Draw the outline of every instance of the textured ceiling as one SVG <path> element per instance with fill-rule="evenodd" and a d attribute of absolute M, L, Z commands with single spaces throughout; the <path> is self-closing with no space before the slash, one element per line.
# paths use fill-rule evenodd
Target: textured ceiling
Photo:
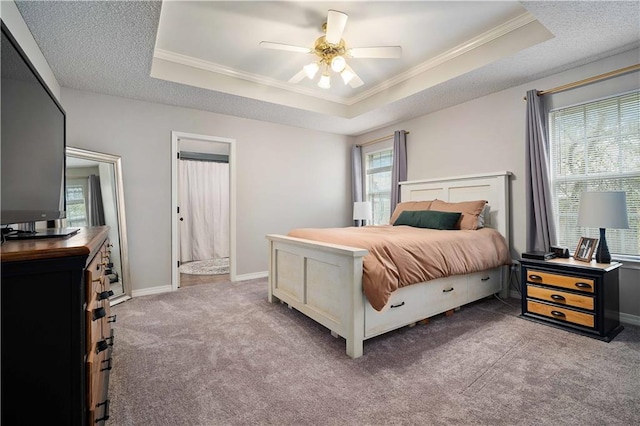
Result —
<path fill-rule="evenodd" d="M 243 95 L 150 77 L 157 40 L 166 49 L 178 49 L 178 39 L 158 33 L 162 2 L 120 1 L 83 2 L 58 1 L 16 1 L 17 6 L 61 86 L 142 100 L 186 107 L 336 133 L 354 135 L 422 115 L 640 46 L 640 1 L 616 2 L 519 2 L 512 10 L 500 9 L 502 16 L 489 14 L 486 23 L 496 24 L 522 9 L 534 16 L 554 37 L 423 89 L 396 96 L 390 90 L 378 94 L 378 98 L 389 94 L 390 101 L 342 114 L 316 110 L 286 102 L 278 102 L 256 94 L 264 91 L 258 88 Z M 303 32 L 313 31 L 317 19 L 336 4 L 345 8 L 354 3 L 367 10 L 367 16 L 376 15 L 376 2 L 314 2 L 312 7 L 304 8 L 305 1 L 272 3 L 274 9 L 260 15 L 261 21 L 269 20 L 272 30 L 266 35 L 252 33 L 247 14 L 263 2 L 214 2 L 216 8 L 225 19 L 224 31 L 235 28 L 233 33 L 217 33 L 220 46 L 226 39 L 248 33 L 257 38 L 301 45 L 306 43 L 289 40 L 293 21 L 297 22 Z M 248 61 L 243 65 L 247 72 L 259 73 L 283 63 L 282 56 L 262 56 L 259 64 L 272 60 L 262 68 Z M 196 46 L 184 54 L 213 63 L 223 63 L 225 55 L 218 57 L 204 46 Z M 390 39 L 389 32 L 378 44 L 399 44 L 407 47 L 417 45 L 415 40 Z M 445 7 L 445 3 L 464 4 L 459 2 L 405 2 L 419 14 L 419 4 Z M 440 28 L 455 27 L 456 23 L 453 13 Z M 283 67 L 273 79 L 285 79 L 290 70 Z M 352 11 L 346 28 L 359 27 Z M 476 31 L 486 31 L 486 28 L 475 28 L 463 37 L 472 37 Z M 288 16 L 286 5 L 293 5 L 303 12 L 297 14 L 292 6 Z M 462 12 L 458 12 L 458 23 L 469 18 Z M 244 14 L 237 11 L 238 3 L 242 3 Z M 280 29 L 283 40 L 275 39 Z M 459 45 L 463 33 L 456 33 Z M 377 83 L 373 77 L 369 87 Z"/>

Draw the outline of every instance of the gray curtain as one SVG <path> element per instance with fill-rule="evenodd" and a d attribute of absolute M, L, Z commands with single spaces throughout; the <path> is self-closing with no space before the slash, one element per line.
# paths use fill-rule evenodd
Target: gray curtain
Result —
<path fill-rule="evenodd" d="M 393 165 L 392 169 L 391 196 L 390 205 L 390 213 L 392 215 L 397 205 L 400 201 L 400 191 L 399 182 L 405 181 L 407 178 L 407 164 L 406 141 L 406 131 L 402 130 L 394 131 Z"/>
<path fill-rule="evenodd" d="M 553 216 L 553 210 L 550 185 L 549 160 L 549 148 L 547 134 L 547 111 L 544 105 L 543 98 L 537 95 L 537 90 L 528 90 L 527 95 L 526 132 L 526 189 L 525 193 L 526 203 L 527 251 L 548 251 L 550 246 L 557 243 L 556 231 Z"/>
<path fill-rule="evenodd" d="M 360 146 L 353 145 L 351 154 L 352 168 L 352 209 L 353 207 L 353 203 L 360 201 L 363 201 L 363 185 L 362 162 L 362 150 Z M 362 226 L 362 220 L 354 220 L 354 226 Z"/>
<path fill-rule="evenodd" d="M 88 222 L 88 226 L 102 226 L 106 224 L 105 220 L 103 200 L 101 193 L 100 181 L 98 176 L 93 174 L 88 176 L 87 218 Z"/>

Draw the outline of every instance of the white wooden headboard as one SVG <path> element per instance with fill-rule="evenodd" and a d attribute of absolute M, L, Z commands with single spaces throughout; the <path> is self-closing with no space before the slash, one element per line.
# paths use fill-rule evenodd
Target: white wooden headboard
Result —
<path fill-rule="evenodd" d="M 501 172 L 443 178 L 401 182 L 401 201 L 420 201 L 437 199 L 450 202 L 455 202 L 479 200 L 487 200 L 489 208 L 488 213 L 485 217 L 485 226 L 495 228 L 504 236 L 506 241 L 510 244 L 509 232 L 510 222 L 510 178 L 513 174 L 507 170 Z"/>

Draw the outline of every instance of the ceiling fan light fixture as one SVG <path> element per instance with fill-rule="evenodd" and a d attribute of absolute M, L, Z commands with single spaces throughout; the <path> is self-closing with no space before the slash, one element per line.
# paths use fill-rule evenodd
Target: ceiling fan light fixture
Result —
<path fill-rule="evenodd" d="M 306 77 L 313 81 L 317 75 L 321 74 L 317 85 L 324 89 L 331 89 L 331 74 L 336 73 L 340 75 L 345 84 L 355 89 L 365 84 L 360 77 L 348 64 L 349 58 L 400 58 L 402 54 L 402 46 L 371 46 L 347 48 L 345 41 L 342 37 L 348 17 L 346 13 L 331 9 L 327 12 L 327 21 L 322 25 L 323 35 L 317 37 L 312 48 L 275 42 L 262 41 L 258 44 L 264 48 L 311 54 L 315 54 L 315 62 L 304 66 L 292 77 L 288 81 L 288 83 L 296 84 L 301 82 Z"/>
<path fill-rule="evenodd" d="M 344 84 L 348 84 L 353 78 L 355 75 L 353 72 L 348 69 L 345 68 L 340 74 L 344 82 Z"/>
<path fill-rule="evenodd" d="M 332 70 L 336 72 L 340 72 L 344 70 L 346 65 L 346 61 L 344 57 L 342 56 L 335 56 L 331 61 L 331 66 Z"/>
<path fill-rule="evenodd" d="M 315 62 L 304 66 L 303 69 L 305 74 L 309 79 L 313 79 L 319 69 L 319 65 Z"/>
<path fill-rule="evenodd" d="M 321 88 L 325 89 L 329 89 L 330 87 L 330 75 L 327 73 L 323 73 L 320 78 L 318 82 L 318 86 Z"/>

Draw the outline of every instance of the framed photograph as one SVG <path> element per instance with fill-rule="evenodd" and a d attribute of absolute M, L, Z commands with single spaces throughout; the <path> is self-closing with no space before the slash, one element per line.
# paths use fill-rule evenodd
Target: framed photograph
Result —
<path fill-rule="evenodd" d="M 574 259 L 587 262 L 591 262 L 592 256 L 595 249 L 598 243 L 598 238 L 591 238 L 581 237 L 575 251 L 574 256 L 573 254 Z"/>

